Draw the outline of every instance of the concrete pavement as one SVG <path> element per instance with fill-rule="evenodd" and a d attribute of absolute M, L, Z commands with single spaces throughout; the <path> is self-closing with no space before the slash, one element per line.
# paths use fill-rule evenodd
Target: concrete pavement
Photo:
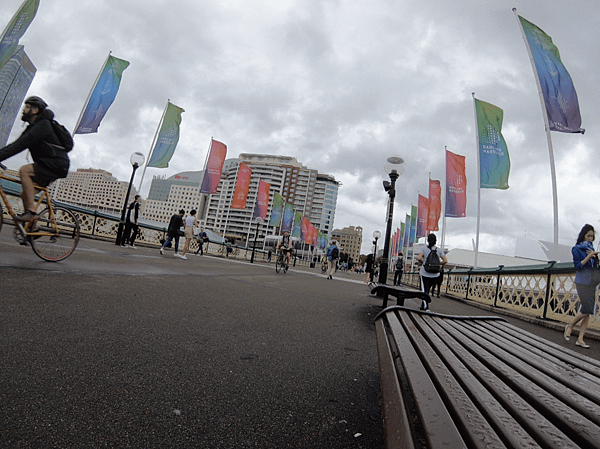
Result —
<path fill-rule="evenodd" d="M 187 261 L 147 248 L 125 249 L 108 242 L 82 240 L 72 257 L 55 265 L 38 259 L 30 248 L 20 246 L 12 239 L 10 226 L 5 226 L 0 234 L 0 447 L 68 447 L 321 448 L 383 448 L 383 428 L 379 407 L 379 378 L 373 319 L 381 305 L 380 299 L 370 295 L 361 275 L 338 273 L 331 282 L 317 269 L 293 268 L 286 274 L 276 274 L 273 266 L 190 254 Z M 490 315 L 489 311 L 447 298 L 434 299 L 430 308 L 436 312 L 467 315 Z M 557 330 L 509 317 L 514 324 L 576 350 Z M 590 340 L 591 352 L 577 351 L 597 357 L 600 344 Z M 418 308 L 418 303 L 409 301 L 407 306 Z"/>

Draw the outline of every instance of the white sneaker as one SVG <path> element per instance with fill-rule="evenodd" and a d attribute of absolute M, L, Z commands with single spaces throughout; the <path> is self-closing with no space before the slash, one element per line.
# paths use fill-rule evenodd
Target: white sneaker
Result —
<path fill-rule="evenodd" d="M 160 254 L 163 255 L 164 255 L 164 251 L 162 247 L 160 249 Z"/>
<path fill-rule="evenodd" d="M 129 245 L 129 248 L 136 249 L 138 248 L 134 245 Z"/>
<path fill-rule="evenodd" d="M 180 258 L 184 260 L 187 260 L 187 257 L 185 255 L 181 255 Z"/>
<path fill-rule="evenodd" d="M 181 256 L 177 253 L 174 253 L 174 256 L 179 258 Z"/>

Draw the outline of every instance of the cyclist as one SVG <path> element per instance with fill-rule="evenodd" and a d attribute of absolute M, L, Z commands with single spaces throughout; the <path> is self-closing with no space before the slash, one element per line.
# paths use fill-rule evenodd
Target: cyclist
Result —
<path fill-rule="evenodd" d="M 23 202 L 24 212 L 16 217 L 20 221 L 26 222 L 37 218 L 34 197 L 36 192 L 34 184 L 45 187 L 58 178 L 63 178 L 67 176 L 70 163 L 67 152 L 61 145 L 52 127 L 52 122 L 54 115 L 44 100 L 36 96 L 31 96 L 25 100 L 21 120 L 28 123 L 27 127 L 18 139 L 12 143 L 0 149 L 0 162 L 25 150 L 29 149 L 34 162 L 23 166 L 18 170 L 22 185 L 21 197 Z"/>
<path fill-rule="evenodd" d="M 286 257 L 286 263 L 288 267 L 290 264 L 291 252 L 292 252 L 290 236 L 289 231 L 284 231 L 284 233 L 282 239 L 278 244 L 277 249 L 281 249 L 285 251 Z"/>

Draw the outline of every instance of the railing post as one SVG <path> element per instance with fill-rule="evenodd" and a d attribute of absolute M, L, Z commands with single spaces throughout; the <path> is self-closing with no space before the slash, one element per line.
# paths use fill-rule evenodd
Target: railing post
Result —
<path fill-rule="evenodd" d="M 448 272 L 446 276 L 446 289 L 445 294 L 448 294 L 448 289 L 450 281 L 450 276 L 452 269 L 452 267 Z"/>
<path fill-rule="evenodd" d="M 497 279 L 497 283 L 494 301 L 493 307 L 497 307 L 497 302 L 500 284 L 500 279 L 501 274 L 500 273 L 504 267 L 504 265 L 499 265 L 498 270 Z"/>
<path fill-rule="evenodd" d="M 466 300 L 468 299 L 469 289 L 469 288 L 471 281 L 471 277 L 473 268 L 472 266 L 469 270 L 469 274 L 468 276 L 466 288 L 465 299 Z"/>
<path fill-rule="evenodd" d="M 547 282 L 546 287 L 545 302 L 544 304 L 542 317 L 539 318 L 546 320 L 547 316 L 547 310 L 549 305 L 550 295 L 551 287 L 550 289 L 551 279 L 552 274 L 551 270 L 555 263 L 556 265 L 556 261 L 548 261 L 549 265 L 546 269 L 547 271 Z"/>
<path fill-rule="evenodd" d="M 92 231 L 92 236 L 96 235 L 95 234 L 96 226 L 97 225 L 98 211 L 96 210 L 94 210 L 94 217 Z"/>

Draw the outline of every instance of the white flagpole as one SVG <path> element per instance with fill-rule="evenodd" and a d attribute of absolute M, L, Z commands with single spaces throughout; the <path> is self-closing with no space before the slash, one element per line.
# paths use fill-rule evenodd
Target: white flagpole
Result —
<path fill-rule="evenodd" d="M 446 185 L 447 181 L 446 177 L 447 163 L 447 146 L 445 146 L 444 154 L 445 160 L 444 181 L 444 186 L 442 206 L 442 215 L 443 219 L 442 224 L 442 230 L 441 245 L 443 251 L 444 249 L 445 240 L 446 226 L 445 206 L 446 196 L 446 190 L 447 186 Z"/>
<path fill-rule="evenodd" d="M 73 129 L 73 130 L 72 134 L 75 135 L 75 132 L 80 124 L 81 121 L 83 117 L 84 112 L 87 107 L 92 94 L 105 67 L 113 51 L 109 51 L 109 53 L 104 63 L 101 68 L 93 85 L 92 86 L 80 114 L 78 119 Z"/>
<path fill-rule="evenodd" d="M 144 166 L 144 168 L 140 182 L 138 191 L 141 195 L 141 189 L 143 181 L 146 171 L 149 160 L 150 161 L 153 151 L 155 148 L 156 141 L 166 113 L 170 100 L 169 98 L 166 106 L 164 110 L 160 121 L 158 126 L 150 148 L 148 158 L 146 159 L 146 163 Z"/>
<path fill-rule="evenodd" d="M 474 251 L 474 268 L 477 268 L 478 256 L 479 243 L 480 223 L 480 206 L 481 198 L 480 191 L 481 193 L 480 180 L 480 163 L 479 142 L 479 138 L 477 116 L 476 110 L 475 93 L 472 93 L 474 110 L 475 122 L 476 143 L 477 165 L 477 214 L 476 237 L 476 241 Z"/>
<path fill-rule="evenodd" d="M 512 10 L 515 15 L 525 43 L 534 74 L 538 91 L 545 127 L 549 154 L 552 185 L 553 200 L 554 220 L 554 249 L 553 254 L 554 260 L 558 260 L 558 237 L 559 233 L 558 222 L 558 207 L 557 186 L 555 164 L 550 130 L 548 117 L 541 85 L 534 61 L 532 53 L 520 20 L 517 14 L 517 9 L 513 8 Z"/>

